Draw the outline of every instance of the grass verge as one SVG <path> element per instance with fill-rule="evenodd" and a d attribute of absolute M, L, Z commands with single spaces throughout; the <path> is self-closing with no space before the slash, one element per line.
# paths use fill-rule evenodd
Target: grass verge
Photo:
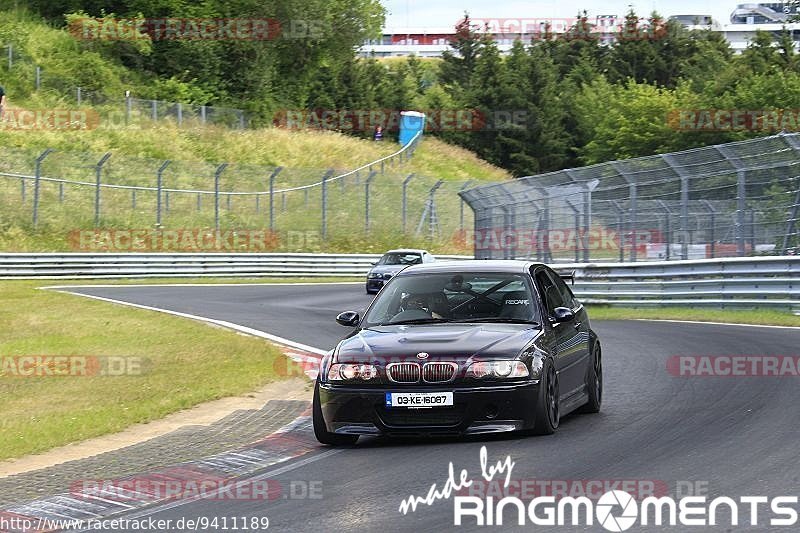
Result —
<path fill-rule="evenodd" d="M 77 297 L 52 291 L 35 290 L 40 286 L 54 285 L 53 281 L 2 281 L 0 285 L 0 391 L 0 460 L 36 453 L 65 444 L 119 431 L 133 424 L 156 420 L 176 411 L 207 401 L 251 391 L 265 384 L 282 378 L 278 362 L 283 358 L 278 349 L 259 339 L 177 317 Z M 71 376 L 22 377 L 14 375 L 13 356 L 113 356 L 141 358 L 142 375 L 106 376 Z"/>
<path fill-rule="evenodd" d="M 701 309 L 676 307 L 672 308 L 633 308 L 598 306 L 586 306 L 592 320 L 621 320 L 644 319 L 681 320 L 704 322 L 714 322 L 761 325 L 793 326 L 800 327 L 800 316 L 794 315 L 787 312 L 767 309 L 747 310 Z"/>

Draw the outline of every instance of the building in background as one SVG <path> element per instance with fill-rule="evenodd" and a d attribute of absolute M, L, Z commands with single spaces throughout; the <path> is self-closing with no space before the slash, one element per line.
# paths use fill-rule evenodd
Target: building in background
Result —
<path fill-rule="evenodd" d="M 739 4 L 731 14 L 729 23 L 720 23 L 709 15 L 697 14 L 679 14 L 668 18 L 677 21 L 688 29 L 707 29 L 722 33 L 736 53 L 740 53 L 754 37 L 757 30 L 771 32 L 776 38 L 785 26 L 791 32 L 796 48 L 800 49 L 800 23 L 787 21 L 794 17 L 800 18 L 800 4 L 782 3 Z M 385 28 L 380 39 L 366 41 L 359 52 L 363 56 L 385 57 L 415 55 L 419 57 L 438 57 L 449 48 L 449 42 L 455 35 L 455 24 L 450 27 L 407 27 Z M 575 22 L 575 18 L 477 19 L 472 20 L 480 30 L 490 34 L 501 52 L 508 52 L 516 40 L 527 42 L 534 38 L 543 36 L 547 30 L 556 35 L 564 34 Z M 600 36 L 601 42 L 611 44 L 619 27 L 624 23 L 624 17 L 613 15 L 600 15 L 589 18 L 589 22 Z"/>

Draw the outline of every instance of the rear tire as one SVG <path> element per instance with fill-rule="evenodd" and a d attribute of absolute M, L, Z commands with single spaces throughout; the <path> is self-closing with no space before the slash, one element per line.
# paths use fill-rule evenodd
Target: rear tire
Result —
<path fill-rule="evenodd" d="M 331 446 L 335 446 L 352 445 L 356 443 L 359 437 L 358 435 L 343 435 L 334 433 L 327 431 L 322 413 L 319 395 L 319 380 L 315 385 L 312 406 L 312 418 L 314 434 L 316 438 L 320 443 Z"/>
<path fill-rule="evenodd" d="M 588 394 L 588 402 L 579 409 L 580 413 L 598 413 L 601 408 L 603 388 L 602 361 L 602 354 L 599 342 L 595 342 L 591 360 L 591 366 L 588 370 L 587 388 Z"/>
<path fill-rule="evenodd" d="M 534 427 L 531 432 L 533 435 L 549 435 L 554 433 L 558 427 L 560 419 L 559 400 L 559 389 L 558 376 L 553 366 L 553 363 L 548 361 L 542 371 L 542 379 L 540 382 L 534 421 Z"/>

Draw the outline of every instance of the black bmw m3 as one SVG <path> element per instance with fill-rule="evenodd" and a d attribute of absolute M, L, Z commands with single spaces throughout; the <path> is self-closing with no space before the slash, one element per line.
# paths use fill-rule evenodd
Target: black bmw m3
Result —
<path fill-rule="evenodd" d="M 544 264 L 519 261 L 454 261 L 409 266 L 393 278 L 379 293 L 362 316 L 350 310 L 337 316 L 338 323 L 354 329 L 323 359 L 314 392 L 313 423 L 316 438 L 324 445 L 354 444 L 360 435 L 460 435 L 513 431 L 550 434 L 558 428 L 560 417 L 576 410 L 595 413 L 600 410 L 603 389 L 601 348 L 584 308 L 561 277 Z"/>

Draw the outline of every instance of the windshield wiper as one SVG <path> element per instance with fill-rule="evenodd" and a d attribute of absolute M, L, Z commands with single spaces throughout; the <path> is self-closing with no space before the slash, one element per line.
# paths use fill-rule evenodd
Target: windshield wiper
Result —
<path fill-rule="evenodd" d="M 539 323 L 535 321 L 527 319 L 516 318 L 506 317 L 487 317 L 485 318 L 479 318 L 458 320 L 454 322 L 465 323 L 511 323 L 520 324 L 539 325 Z"/>
<path fill-rule="evenodd" d="M 452 322 L 452 320 L 444 318 L 418 318 L 416 319 L 410 319 L 376 324 L 376 326 L 405 325 L 403 324 L 416 324 L 439 323 Z"/>

